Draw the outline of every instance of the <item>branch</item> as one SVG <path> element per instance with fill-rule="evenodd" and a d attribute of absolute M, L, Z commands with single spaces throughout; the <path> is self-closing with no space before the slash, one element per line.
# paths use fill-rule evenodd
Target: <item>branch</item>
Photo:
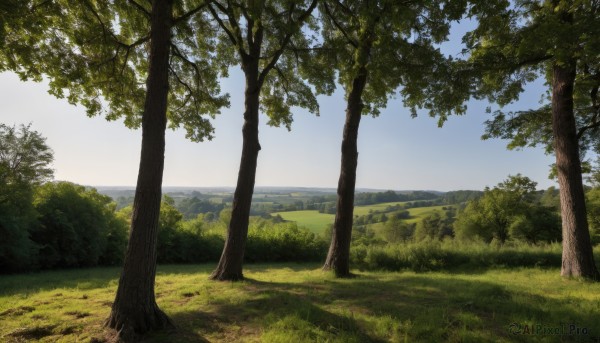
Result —
<path fill-rule="evenodd" d="M 206 2 L 203 3 L 203 4 L 192 10 L 191 10 L 177 18 L 173 20 L 173 25 L 175 25 L 182 21 L 184 21 L 188 19 L 194 15 L 199 12 L 205 7 L 209 4 Z"/>
<path fill-rule="evenodd" d="M 289 82 L 285 75 L 281 70 L 281 69 L 275 66 L 274 68 L 282 79 L 284 81 L 281 85 L 284 91 L 288 97 L 289 99 L 290 93 L 289 89 L 288 91 L 289 83 Z"/>
<path fill-rule="evenodd" d="M 336 20 L 332 13 L 331 12 L 328 5 L 327 6 L 327 2 L 324 3 L 326 13 L 327 15 L 333 23 L 336 28 L 341 32 L 351 46 L 352 45 L 356 50 L 358 47 L 358 43 L 351 38 Z"/>
<path fill-rule="evenodd" d="M 266 77 L 271 70 L 275 65 L 290 41 L 293 34 L 296 31 L 297 27 L 294 27 L 284 38 L 278 50 L 275 51 L 271 60 L 265 67 L 260 74 L 258 80 L 259 88 L 263 84 Z M 292 22 L 293 26 L 297 26 L 305 21 L 315 8 L 317 4 L 317 0 L 313 0 L 311 4 L 307 10 L 302 13 L 296 22 Z M 290 15 L 291 18 L 291 12 Z"/>
<path fill-rule="evenodd" d="M 148 17 L 152 16 L 151 15 L 151 13 L 147 10 L 140 4 L 138 3 L 134 0 L 129 0 L 127 1 L 143 13 Z"/>
<path fill-rule="evenodd" d="M 518 63 L 516 66 L 517 69 L 526 66 L 538 64 L 551 59 L 555 56 L 551 55 L 546 55 L 544 56 L 539 56 L 533 57 L 529 59 L 524 60 Z"/>
<path fill-rule="evenodd" d="M 587 130 L 589 130 L 600 127 L 600 123 L 598 120 L 599 113 L 597 112 L 593 115 L 592 123 L 583 127 L 578 130 L 577 135 L 577 139 L 580 140 Z"/>
<path fill-rule="evenodd" d="M 180 78 L 176 71 L 173 68 L 169 67 L 169 68 L 171 72 L 175 77 L 178 83 L 182 85 L 188 91 L 188 95 L 185 99 L 183 104 L 178 109 L 178 110 L 184 107 L 189 101 L 190 97 L 194 99 L 193 104 L 194 102 L 194 106 L 199 113 L 199 109 L 198 102 L 193 95 L 194 93 L 190 86 Z"/>
<path fill-rule="evenodd" d="M 219 10 L 227 15 L 230 23 L 235 21 L 230 17 L 228 9 L 223 6 L 216 1 L 212 1 L 208 6 L 209 10 L 219 25 L 225 32 L 234 46 L 238 48 L 238 51 L 242 57 L 248 56 L 243 47 L 243 39 L 239 35 L 235 35 L 225 24 L 223 21 L 218 15 L 215 10 L 210 4 L 214 4 Z M 236 22 L 236 26 L 238 29 L 239 34 L 239 27 Z"/>

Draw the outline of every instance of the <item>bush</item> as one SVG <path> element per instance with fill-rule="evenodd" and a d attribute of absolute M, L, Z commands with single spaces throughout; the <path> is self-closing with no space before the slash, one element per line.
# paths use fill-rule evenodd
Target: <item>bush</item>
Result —
<path fill-rule="evenodd" d="M 298 227 L 295 223 L 280 223 L 276 224 L 265 223 L 249 227 L 248 240 L 246 247 L 245 260 L 249 262 L 271 262 L 308 261 L 317 261 L 324 260 L 328 246 L 326 242 L 318 237 L 307 229 Z"/>
<path fill-rule="evenodd" d="M 557 243 L 537 245 L 515 242 L 495 246 L 481 242 L 473 242 L 467 243 L 448 239 L 444 241 L 428 240 L 416 243 L 364 246 L 354 246 L 351 256 L 352 265 L 361 269 L 394 271 L 409 270 L 420 272 L 434 270 L 454 270 L 475 269 L 495 267 L 561 267 L 561 245 Z"/>
<path fill-rule="evenodd" d="M 96 266 L 101 260 L 112 264 L 120 261 L 111 254 L 121 253 L 124 246 L 124 223 L 115 217 L 115 206 L 109 197 L 100 194 L 94 189 L 86 189 L 85 187 L 66 182 L 46 183 L 37 189 L 34 202 L 35 208 L 39 216 L 39 223 L 31 231 L 31 239 L 39 248 L 39 258 L 38 263 L 41 268 L 59 268 Z"/>

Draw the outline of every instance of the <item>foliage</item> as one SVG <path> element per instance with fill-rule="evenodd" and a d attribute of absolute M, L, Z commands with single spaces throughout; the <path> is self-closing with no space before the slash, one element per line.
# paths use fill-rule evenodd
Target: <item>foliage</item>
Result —
<path fill-rule="evenodd" d="M 31 239 L 38 245 L 39 253 L 39 267 L 44 268 L 60 268 L 94 266 L 98 265 L 101 260 L 107 263 L 120 263 L 125 246 L 124 235 L 127 229 L 124 222 L 115 217 L 115 206 L 109 197 L 100 194 L 94 189 L 86 189 L 85 187 L 66 182 L 47 183 L 37 188 L 34 201 L 35 208 L 39 216 L 39 224 L 31 230 Z"/>
<path fill-rule="evenodd" d="M 319 261 L 325 257 L 327 248 L 327 242 L 305 228 L 300 228 L 294 223 L 271 224 L 264 221 L 260 221 L 250 226 L 248 236 L 248 240 L 246 248 L 245 259 L 250 262 L 264 262 Z"/>
<path fill-rule="evenodd" d="M 377 203 L 396 202 L 401 202 L 423 200 L 431 200 L 439 198 L 437 195 L 432 193 L 421 191 L 416 191 L 409 193 L 398 193 L 390 190 L 383 192 L 363 192 L 355 194 L 354 202 L 355 206 L 377 204 Z"/>
<path fill-rule="evenodd" d="M 180 201 L 176 202 L 175 205 L 182 214 L 185 219 L 190 219 L 194 218 L 199 214 L 211 212 L 218 213 L 224 208 L 224 204 L 217 204 L 213 203 L 209 200 L 203 200 L 199 198 L 194 196 L 185 198 Z"/>
<path fill-rule="evenodd" d="M 473 7 L 472 14 L 478 18 L 479 26 L 464 37 L 473 63 L 483 74 L 476 81 L 480 97 L 485 96 L 503 106 L 518 98 L 525 84 L 543 75 L 550 86 L 552 75 L 550 66 L 575 64 L 577 72 L 574 91 L 574 107 L 577 132 L 582 156 L 591 149 L 598 153 L 599 143 L 598 138 L 600 107 L 597 96 L 600 84 L 599 33 L 600 22 L 597 13 L 600 9 L 600 5 L 595 1 L 543 1 L 519 0 L 516 6 L 510 6 L 509 2 L 499 0 Z M 509 149 L 541 145 L 550 153 L 554 151 L 550 100 L 547 96 L 540 108 L 513 112 L 495 111 L 493 119 L 486 122 L 486 132 L 483 139 L 497 137 L 510 140 Z"/>
<path fill-rule="evenodd" d="M 416 240 L 433 239 L 443 239 L 446 237 L 453 237 L 454 233 L 452 227 L 452 223 L 454 222 L 453 211 L 447 211 L 443 218 L 439 211 L 434 211 L 433 213 L 423 218 L 417 225 L 414 235 Z"/>
<path fill-rule="evenodd" d="M 352 263 L 359 268 L 365 270 L 384 270 L 393 271 L 410 270 L 418 272 L 437 270 L 472 270 L 501 267 L 511 268 L 526 267 L 561 267 L 561 245 L 556 243 L 533 245 L 523 242 L 517 242 L 494 246 L 481 242 L 464 242 L 448 239 L 443 241 L 427 239 L 419 242 L 364 246 L 364 245 L 353 246 Z"/>
<path fill-rule="evenodd" d="M 70 103 L 84 105 L 89 116 L 104 115 L 109 121 L 122 117 L 128 127 L 140 126 L 146 91 L 145 86 L 148 70 L 149 19 L 150 7 L 148 2 L 141 5 L 131 1 L 84 1 L 62 0 L 39 2 L 25 1 L 18 7 L 22 9 L 21 16 L 10 15 L 4 19 L 8 34 L 4 36 L 3 44 L 6 49 L 0 49 L 0 70 L 13 70 L 23 79 L 41 81 L 43 76 L 48 77 L 50 84 L 50 93 L 59 98 L 66 98 Z M 228 105 L 228 96 L 220 96 L 219 75 L 227 75 L 221 60 L 210 58 L 214 34 L 197 11 L 206 5 L 202 2 L 193 1 L 175 1 L 169 64 L 169 98 L 167 111 L 170 128 L 183 127 L 186 131 L 187 137 L 194 141 L 212 138 L 213 129 L 205 114 L 213 116 L 218 113 L 220 107 Z"/>
<path fill-rule="evenodd" d="M 587 207 L 588 221 L 590 228 L 590 233 L 592 244 L 600 244 L 600 188 L 595 187 L 586 194 L 587 201 L 586 204 Z"/>
<path fill-rule="evenodd" d="M 535 189 L 536 183 L 518 174 L 509 178 L 492 189 L 486 189 L 480 199 L 469 202 L 465 208 L 460 212 L 454 225 L 456 236 L 460 239 L 480 239 L 489 243 L 494 239 L 501 243 L 509 239 L 520 239 L 531 243 L 559 241 L 561 236 L 560 219 L 556 212 L 556 209 L 545 207 L 539 204 L 536 199 Z"/>
<path fill-rule="evenodd" d="M 386 240 L 391 243 L 396 243 L 400 242 L 404 243 L 408 241 L 412 240 L 413 236 L 415 232 L 416 224 L 409 224 L 405 223 L 397 217 L 393 217 L 385 223 L 383 231 L 383 235 Z"/>
<path fill-rule="evenodd" d="M 36 213 L 32 203 L 34 188 L 42 182 L 51 178 L 54 172 L 49 166 L 53 160 L 53 153 L 46 143 L 44 138 L 38 132 L 31 130 L 30 125 L 17 127 L 0 124 L 0 235 L 2 239 L 0 243 L 0 270 L 7 271 L 17 271 L 31 268 L 35 261 L 37 249 L 29 237 L 30 230 L 36 225 Z"/>
<path fill-rule="evenodd" d="M 53 152 L 46 143 L 46 139 L 41 134 L 36 131 L 31 130 L 31 125 L 21 125 L 18 130 L 15 126 L 10 127 L 4 124 L 0 124 L 0 184 L 23 184 L 36 185 L 52 178 L 53 174 L 53 170 L 49 167 L 53 160 Z"/>
<path fill-rule="evenodd" d="M 311 15 L 318 1 L 298 1 L 286 0 L 251 2 L 243 1 L 227 1 L 219 0 L 208 3 L 208 9 L 215 24 L 211 29 L 219 33 L 214 57 L 228 65 L 239 65 L 252 85 L 258 88 L 260 109 L 269 119 L 268 124 L 274 126 L 285 125 L 289 130 L 293 120 L 291 110 L 293 106 L 305 108 L 314 113 L 318 113 L 319 107 L 313 91 L 303 80 L 304 75 L 299 69 L 299 64 L 311 63 L 311 46 L 315 38 L 303 30 L 311 31 L 315 29 L 316 21 Z M 321 93 L 330 91 L 325 87 L 316 87 Z"/>
<path fill-rule="evenodd" d="M 463 113 L 465 109 L 462 104 L 468 94 L 466 79 L 461 76 L 462 72 L 460 65 L 442 54 L 436 45 L 447 39 L 451 21 L 460 19 L 466 8 L 466 1 L 425 1 L 400 3 L 391 0 L 379 1 L 333 1 L 327 0 L 319 4 L 323 19 L 322 33 L 325 47 L 334 51 L 324 50 L 313 66 L 324 78 L 323 70 L 336 70 L 338 74 L 338 83 L 344 88 L 347 98 L 352 90 L 352 82 L 360 75 L 368 76 L 367 83 L 361 96 L 363 113 L 377 116 L 382 108 L 386 107 L 388 99 L 402 86 L 400 93 L 406 106 L 416 115 L 418 109 L 427 109 L 430 115 L 439 117 L 441 124 L 450 113 Z"/>

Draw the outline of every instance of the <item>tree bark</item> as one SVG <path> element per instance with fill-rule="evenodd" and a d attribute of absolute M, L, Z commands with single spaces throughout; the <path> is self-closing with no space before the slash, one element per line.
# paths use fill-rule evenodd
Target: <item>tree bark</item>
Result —
<path fill-rule="evenodd" d="M 565 277 L 582 277 L 596 280 L 600 280 L 600 276 L 595 264 L 588 226 L 579 149 L 573 105 L 573 93 L 576 71 L 575 62 L 568 64 L 561 65 L 555 64 L 553 68 L 552 103 L 552 118 L 557 171 L 559 185 L 562 221 L 563 249 L 561 275 Z"/>
<path fill-rule="evenodd" d="M 172 14 L 172 0 L 155 0 L 152 5 L 149 69 L 146 83 L 147 89 L 142 120 L 142 141 L 141 154 L 129 240 L 123 267 L 115 299 L 107 325 L 117 330 L 121 339 L 126 341 L 135 340 L 137 335 L 153 330 L 172 326 L 169 319 L 156 303 L 154 290 L 156 270 L 158 222 L 160 209 L 165 146 L 166 115 L 169 86 L 168 75 L 171 36 Z"/>
<path fill-rule="evenodd" d="M 236 188 L 233 199 L 232 212 L 224 248 L 219 263 L 211 275 L 210 279 L 224 281 L 237 281 L 243 279 L 243 262 L 249 222 L 250 211 L 255 181 L 258 154 L 261 149 L 258 136 L 259 112 L 259 98 L 261 85 L 259 84 L 258 59 L 249 57 L 243 64 L 243 70 L 246 78 L 244 123 L 242 131 L 243 137 L 242 153 Z"/>
<path fill-rule="evenodd" d="M 357 143 L 359 126 L 363 109 L 362 96 L 367 80 L 367 71 L 364 66 L 353 80 L 352 87 L 348 100 L 341 150 L 341 169 L 338 183 L 336 213 L 332 234 L 332 239 L 323 270 L 333 270 L 337 277 L 350 277 L 349 260 L 353 220 L 354 198 L 358 157 Z"/>

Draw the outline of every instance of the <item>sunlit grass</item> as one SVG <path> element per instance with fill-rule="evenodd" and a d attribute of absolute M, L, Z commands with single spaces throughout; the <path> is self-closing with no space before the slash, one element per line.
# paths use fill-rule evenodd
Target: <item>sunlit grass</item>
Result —
<path fill-rule="evenodd" d="M 327 227 L 329 225 L 333 223 L 335 216 L 332 214 L 320 213 L 315 210 L 304 210 L 302 211 L 293 211 L 273 213 L 272 215 L 280 215 L 284 220 L 296 222 L 298 226 L 308 228 L 312 232 L 318 234 L 322 233 Z"/>
<path fill-rule="evenodd" d="M 298 264 L 268 265 L 248 265 L 245 274 L 248 280 L 240 283 L 216 282 L 207 280 L 213 265 L 159 266 L 156 285 L 157 301 L 178 326 L 177 331 L 158 333 L 146 338 L 151 342 L 195 342 L 206 340 L 213 342 L 308 342 L 316 341 L 349 342 L 386 341 L 395 342 L 513 342 L 593 341 L 593 337 L 600 337 L 600 296 L 600 284 L 561 279 L 558 269 L 540 269 L 532 268 L 480 270 L 467 273 L 413 273 L 356 272 L 357 278 L 340 280 L 320 270 L 319 264 Z M 116 286 L 119 270 L 115 268 L 44 272 L 34 274 L 3 276 L 0 280 L 0 341 L 103 342 L 107 336 L 101 324 L 108 315 Z M 534 328 L 538 325 L 553 327 L 564 325 L 587 329 L 587 335 L 510 334 L 511 323 Z"/>

